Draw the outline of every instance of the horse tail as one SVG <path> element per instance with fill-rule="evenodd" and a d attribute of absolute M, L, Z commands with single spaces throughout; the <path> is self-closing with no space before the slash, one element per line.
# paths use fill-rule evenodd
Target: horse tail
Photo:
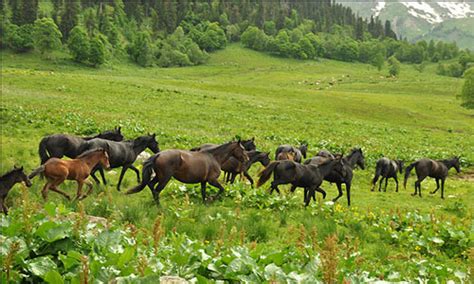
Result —
<path fill-rule="evenodd" d="M 404 188 L 406 188 L 407 181 L 409 177 L 411 170 L 418 164 L 418 160 L 417 162 L 415 162 L 406 167 L 405 172 L 404 184 Z"/>
<path fill-rule="evenodd" d="M 154 166 L 155 161 L 161 153 L 157 153 L 146 160 L 143 165 L 142 174 L 142 180 L 140 184 L 133 188 L 127 191 L 126 194 L 130 194 L 137 193 L 143 190 L 148 184 L 151 180 L 151 178 Z"/>
<path fill-rule="evenodd" d="M 44 137 L 40 142 L 39 146 L 39 150 L 38 150 L 41 161 L 41 165 L 42 165 L 50 158 L 48 155 L 47 149 L 47 145 L 49 138 L 50 137 Z"/>
<path fill-rule="evenodd" d="M 270 177 L 272 173 L 276 167 L 280 162 L 281 161 L 273 161 L 262 171 L 259 174 L 260 177 L 257 183 L 257 187 L 259 187 L 265 183 Z"/>
<path fill-rule="evenodd" d="M 33 171 L 28 177 L 30 179 L 34 178 L 36 176 L 41 173 L 41 174 L 45 171 L 45 167 L 46 166 L 42 165 L 41 166 L 34 170 Z"/>

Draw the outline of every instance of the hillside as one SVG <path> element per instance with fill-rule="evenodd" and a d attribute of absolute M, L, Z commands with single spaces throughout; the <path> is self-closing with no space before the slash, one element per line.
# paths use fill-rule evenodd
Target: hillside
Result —
<path fill-rule="evenodd" d="M 420 1 L 416 2 L 398 1 L 391 1 L 387 2 L 379 1 L 368 1 L 364 2 L 356 1 L 337 1 L 344 5 L 349 6 L 361 16 L 368 18 L 372 16 L 377 16 L 384 20 L 390 20 L 394 31 L 401 37 L 414 41 L 421 39 L 431 39 L 447 41 L 456 41 L 460 47 L 467 48 L 474 46 L 474 26 L 473 22 L 474 14 L 474 5 L 469 1 Z"/>
<path fill-rule="evenodd" d="M 15 186 L 7 198 L 10 215 L 1 217 L 2 258 L 8 259 L 9 276 L 0 275 L 3 284 L 6 280 L 61 283 L 76 282 L 80 279 L 106 283 L 155 282 L 163 275 L 177 275 L 199 284 L 211 281 L 266 283 L 274 281 L 281 283 L 407 281 L 468 281 L 470 265 L 467 255 L 472 248 L 472 205 L 474 201 L 472 175 L 474 135 L 474 115 L 462 107 L 456 97 L 463 80 L 435 75 L 436 64 L 429 64 L 423 73 L 416 71 L 414 66 L 402 64 L 400 78 L 386 78 L 386 67 L 380 71 L 371 65 L 319 59 L 305 61 L 279 58 L 231 44 L 224 50 L 211 53 L 208 63 L 199 66 L 176 68 L 143 68 L 130 63 L 112 61 L 96 69 L 73 63 L 65 53 L 54 53 L 52 59 L 45 59 L 37 53 L 17 54 L 2 50 L 2 84 L 0 154 L 0 171 L 4 173 L 15 165 L 23 165 L 28 173 L 39 165 L 38 144 L 42 136 L 54 133 L 70 133 L 88 135 L 120 125 L 127 139 L 154 132 L 162 150 L 174 148 L 187 149 L 205 143 L 223 143 L 237 136 L 247 139 L 254 136 L 257 149 L 269 152 L 272 159 L 277 145 L 309 143 L 309 158 L 322 149 L 346 154 L 355 146 L 361 147 L 365 156 L 365 169 L 355 168 L 352 186 L 352 206 L 348 207 L 345 195 L 335 203 L 329 201 L 337 195 L 336 185 L 325 182 L 321 185 L 329 194 L 324 201 L 319 193 L 315 202 L 304 208 L 302 188 L 292 194 L 282 185 L 282 195 L 268 194 L 269 183 L 255 189 L 244 181 L 225 185 L 225 193 L 221 200 L 203 204 L 199 185 L 185 185 L 173 179 L 161 193 L 161 206 L 156 206 L 148 189 L 133 195 L 126 195 L 122 192 L 137 184 L 136 177 L 132 170 L 126 173 L 121 192 L 115 190 L 120 168 L 106 172 L 109 185 L 95 186 L 91 195 L 82 201 L 69 201 L 51 191 L 47 202 L 42 199 L 40 191 L 45 181 L 37 177 L 30 188 Z M 461 155 L 463 172 L 450 171 L 445 190 L 446 200 L 428 193 L 437 186 L 431 178 L 423 182 L 423 197 L 412 197 L 414 178 L 410 178 L 406 189 L 395 192 L 395 183 L 390 180 L 387 192 L 370 191 L 376 160 L 383 156 L 403 159 L 407 164 L 421 157 L 445 158 Z M 67 182 L 59 188 L 70 194 L 75 194 L 76 182 Z M 258 163 L 249 172 L 254 178 L 263 167 Z M 217 189 L 207 186 L 208 193 L 215 194 Z M 141 169 L 141 160 L 134 164 Z"/>

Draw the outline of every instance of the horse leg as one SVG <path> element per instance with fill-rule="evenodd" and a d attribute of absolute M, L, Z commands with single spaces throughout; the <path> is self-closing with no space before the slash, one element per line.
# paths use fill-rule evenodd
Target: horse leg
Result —
<path fill-rule="evenodd" d="M 379 182 L 379 187 L 378 191 L 381 192 L 381 187 L 384 177 L 382 177 Z"/>
<path fill-rule="evenodd" d="M 133 170 L 136 173 L 137 177 L 137 182 L 139 183 L 141 182 L 140 175 L 140 171 L 132 164 L 133 165 L 129 165 L 129 168 Z"/>
<path fill-rule="evenodd" d="M 394 176 L 394 178 L 396 185 L 396 192 L 398 192 L 398 187 L 399 185 L 397 176 Z"/>
<path fill-rule="evenodd" d="M 374 191 L 375 187 L 379 177 L 378 173 L 376 173 L 372 181 L 372 186 L 371 191 Z"/>
<path fill-rule="evenodd" d="M 297 187 L 294 185 L 292 185 L 290 191 L 291 192 L 293 193 L 296 189 Z"/>
<path fill-rule="evenodd" d="M 105 180 L 105 176 L 104 169 L 101 167 L 99 167 L 99 172 L 102 178 L 103 184 L 106 185 L 107 183 L 106 178 Z"/>
<path fill-rule="evenodd" d="M 244 175 L 249 181 L 252 187 L 253 187 L 254 183 L 254 181 L 247 171 L 244 171 L 243 175 L 244 173 Z"/>
<path fill-rule="evenodd" d="M 206 201 L 206 182 L 204 181 L 205 182 L 201 182 L 201 193 L 203 201 L 204 204 Z"/>
<path fill-rule="evenodd" d="M 343 195 L 342 191 L 342 187 L 341 183 L 337 183 L 336 185 L 337 185 L 338 192 L 338 196 L 333 199 L 332 201 L 335 202 Z"/>
<path fill-rule="evenodd" d="M 346 182 L 345 184 L 346 186 L 346 190 L 348 205 L 350 208 L 350 192 L 351 184 Z"/>
<path fill-rule="evenodd" d="M 152 190 L 153 197 L 155 201 L 158 206 L 160 205 L 160 197 L 159 197 L 161 192 L 165 187 L 170 180 L 171 178 L 171 176 L 166 176 L 168 177 L 165 177 L 161 180 L 158 181 L 158 184 L 155 189 Z"/>
<path fill-rule="evenodd" d="M 70 196 L 64 192 L 62 191 L 57 188 L 59 185 L 60 184 L 65 180 L 63 179 L 64 180 L 60 180 L 56 182 L 50 186 L 50 190 L 51 190 L 64 196 L 67 200 L 71 200 Z"/>
<path fill-rule="evenodd" d="M 220 197 L 223 192 L 224 192 L 224 188 L 222 186 L 216 179 L 211 179 L 213 180 L 208 180 L 209 184 L 211 184 L 213 186 L 218 188 L 219 190 L 216 196 L 214 197 L 216 198 Z"/>
<path fill-rule="evenodd" d="M 435 190 L 431 192 L 430 193 L 430 194 L 434 194 L 439 190 L 440 186 L 439 179 L 438 178 L 434 179 L 436 180 L 436 184 L 437 186 Z"/>
<path fill-rule="evenodd" d="M 8 209 L 6 205 L 5 206 L 5 202 L 4 198 L 0 198 L 1 207 L 2 211 L 5 215 L 8 215 Z"/>
<path fill-rule="evenodd" d="M 83 181 L 83 183 L 85 183 L 89 188 L 89 189 L 86 194 L 81 197 L 81 200 L 87 197 L 91 193 L 93 189 L 93 185 L 91 181 L 90 183 L 90 181 L 86 179 L 86 180 Z"/>
<path fill-rule="evenodd" d="M 441 198 L 444 199 L 444 189 L 445 179 L 443 179 L 445 178 L 441 179 Z"/>
<path fill-rule="evenodd" d="M 42 196 L 45 202 L 46 200 L 47 202 L 48 192 L 48 191 L 51 186 L 51 182 L 49 180 L 44 186 L 41 192 Z"/>
<path fill-rule="evenodd" d="M 278 180 L 274 180 L 271 184 L 271 189 L 270 194 L 272 194 L 274 190 L 279 194 L 280 194 L 280 189 L 279 191 L 278 185 L 282 184 L 285 182 Z"/>
<path fill-rule="evenodd" d="M 96 177 L 95 173 L 97 170 L 97 168 L 95 168 L 91 171 L 90 175 L 97 184 L 100 184 L 100 180 Z"/>
<path fill-rule="evenodd" d="M 77 181 L 78 187 L 77 192 L 75 200 L 79 200 L 82 194 L 83 181 L 79 181 L 79 180 Z"/>
<path fill-rule="evenodd" d="M 385 193 L 387 188 L 388 182 L 388 177 L 385 178 L 385 184 L 384 191 Z"/>
<path fill-rule="evenodd" d="M 119 178 L 119 180 L 117 186 L 117 190 L 120 191 L 120 186 L 123 179 L 124 175 L 127 170 L 129 166 L 130 165 L 124 165 L 122 168 Z"/>

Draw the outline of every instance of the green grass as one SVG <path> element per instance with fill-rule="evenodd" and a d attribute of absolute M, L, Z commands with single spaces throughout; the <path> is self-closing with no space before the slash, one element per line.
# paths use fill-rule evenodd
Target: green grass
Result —
<path fill-rule="evenodd" d="M 354 146 L 362 147 L 366 156 L 366 170 L 356 170 L 353 183 L 352 198 L 354 212 L 410 212 L 433 213 L 440 217 L 468 223 L 472 220 L 473 188 L 472 179 L 463 179 L 452 170 L 446 184 L 446 201 L 427 192 L 436 186 L 433 180 L 422 183 L 424 198 L 412 197 L 413 177 L 407 189 L 395 194 L 392 180 L 386 193 L 370 192 L 370 183 L 376 159 L 383 156 L 405 159 L 406 163 L 422 157 L 445 158 L 461 154 L 464 167 L 474 164 L 474 114 L 460 107 L 456 97 L 463 80 L 435 75 L 436 65 L 429 65 L 422 74 L 409 65 L 403 65 L 400 78 L 386 78 L 387 70 L 378 71 L 369 65 L 326 60 L 302 61 L 273 57 L 232 45 L 214 54 L 206 65 L 186 68 L 140 68 L 130 64 L 109 64 L 97 70 L 74 64 L 64 55 L 60 54 L 53 60 L 44 60 L 34 53 L 20 55 L 2 51 L 1 172 L 5 172 L 15 164 L 25 166 L 29 172 L 39 164 L 37 145 L 43 135 L 63 132 L 84 135 L 121 125 L 125 136 L 131 138 L 147 132 L 156 132 L 161 149 L 188 148 L 207 142 L 219 143 L 227 141 L 237 135 L 244 138 L 255 137 L 257 148 L 273 153 L 278 144 L 308 142 L 311 156 L 323 148 L 346 153 Z M 390 245 L 375 228 L 368 229 L 357 223 L 341 225 L 330 218 L 311 215 L 311 208 L 303 209 L 301 189 L 294 195 L 285 192 L 281 197 L 269 197 L 265 187 L 255 190 L 242 183 L 226 187 L 228 194 L 223 200 L 208 206 L 202 205 L 199 196 L 199 187 L 172 182 L 162 193 L 162 207 L 158 208 L 152 203 L 149 191 L 127 197 L 115 190 L 119 174 L 107 173 L 110 185 L 96 188 L 94 194 L 84 201 L 88 214 L 108 217 L 135 224 L 140 227 L 151 228 L 157 215 L 165 215 L 164 225 L 168 233 L 174 230 L 196 239 L 214 241 L 235 232 L 245 231 L 245 241 L 258 243 L 270 247 L 284 247 L 292 238 L 291 233 L 303 224 L 308 232 L 315 227 L 320 241 L 330 234 L 337 233 L 340 239 L 356 237 L 361 240 L 361 251 L 373 264 L 382 263 L 384 258 L 410 254 L 410 249 Z M 43 181 L 35 179 L 30 190 L 35 200 L 42 202 L 39 194 Z M 121 188 L 125 189 L 135 185 L 135 173 L 128 172 Z M 8 199 L 8 205 L 18 205 L 20 196 L 16 188 Z M 50 200 L 74 208 L 72 204 L 50 192 Z M 336 186 L 324 183 L 329 199 L 336 196 Z M 62 187 L 69 192 L 75 191 L 75 183 L 68 183 Z M 402 258 L 393 261 L 395 267 L 403 267 Z M 347 203 L 344 195 L 339 202 L 345 208 Z M 190 199 L 187 205 L 182 203 L 187 193 Z M 258 166 L 252 169 L 252 176 L 259 170 Z"/>

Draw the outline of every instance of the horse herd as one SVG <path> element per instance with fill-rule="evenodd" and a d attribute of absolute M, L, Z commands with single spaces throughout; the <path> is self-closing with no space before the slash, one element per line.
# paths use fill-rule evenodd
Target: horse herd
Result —
<path fill-rule="evenodd" d="M 127 191 L 126 194 L 138 193 L 146 187 L 150 188 L 155 202 L 159 205 L 161 192 L 172 178 L 184 183 L 191 184 L 200 183 L 203 202 L 216 199 L 222 195 L 224 188 L 218 179 L 222 170 L 226 182 L 233 183 L 237 175 L 245 176 L 253 186 L 254 182 L 248 171 L 253 164 L 259 162 L 265 167 L 259 174 L 258 187 L 267 182 L 273 174 L 273 180 L 270 186 L 270 194 L 274 191 L 280 193 L 278 185 L 291 184 L 291 193 L 301 186 L 304 190 L 304 202 L 307 207 L 311 200 L 315 200 L 315 193 L 320 192 L 325 199 L 326 193 L 321 187 L 323 180 L 337 184 L 338 196 L 332 200 L 337 201 L 343 194 L 342 185 L 345 185 L 348 205 L 351 203 L 350 192 L 354 168 L 359 167 L 365 170 L 365 158 L 361 148 L 353 148 L 348 155 L 334 154 L 322 149 L 315 157 L 306 159 L 308 146 L 304 144 L 299 147 L 280 145 L 275 152 L 275 161 L 271 161 L 269 152 L 257 151 L 254 139 L 233 141 L 221 145 L 211 144 L 204 144 L 189 150 L 172 149 L 161 151 L 155 134 L 144 135 L 132 140 L 124 140 L 120 127 L 90 137 L 81 137 L 65 134 L 57 134 L 44 137 L 39 144 L 39 151 L 41 166 L 33 170 L 28 177 L 24 172 L 23 167 L 17 167 L 0 177 L 0 199 L 2 211 L 7 214 L 5 199 L 9 191 L 15 183 L 24 182 L 27 187 L 31 186 L 31 179 L 38 175 L 46 176 L 46 183 L 41 192 L 43 199 L 47 199 L 49 190 L 59 193 L 69 200 L 70 196 L 57 187 L 66 180 L 75 180 L 78 185 L 76 199 L 82 199 L 89 195 L 94 186 L 88 179 L 89 175 L 99 184 L 96 172 L 100 174 L 103 184 L 107 183 L 103 170 L 122 167 L 117 186 L 119 191 L 125 172 L 130 168 L 136 173 L 138 185 Z M 428 176 L 436 179 L 437 187 L 433 194 L 441 187 L 441 197 L 444 198 L 444 185 L 449 169 L 453 167 L 460 173 L 460 161 L 458 157 L 446 160 L 435 160 L 424 158 L 410 164 L 405 170 L 404 187 L 411 171 L 415 167 L 417 178 L 414 195 L 418 194 L 421 198 L 421 182 Z M 398 182 L 397 173 L 403 173 L 403 161 L 382 158 L 377 161 L 375 175 L 372 181 L 372 192 L 379 180 L 379 192 L 385 178 L 385 192 L 390 177 L 396 181 L 396 192 L 398 192 Z M 133 165 L 139 154 L 148 148 L 154 154 L 144 162 L 141 177 L 138 169 Z M 218 194 L 207 199 L 206 188 L 207 183 L 219 189 Z M 90 189 L 83 195 L 82 190 L 84 183 Z M 62 159 L 65 155 L 69 160 Z"/>

